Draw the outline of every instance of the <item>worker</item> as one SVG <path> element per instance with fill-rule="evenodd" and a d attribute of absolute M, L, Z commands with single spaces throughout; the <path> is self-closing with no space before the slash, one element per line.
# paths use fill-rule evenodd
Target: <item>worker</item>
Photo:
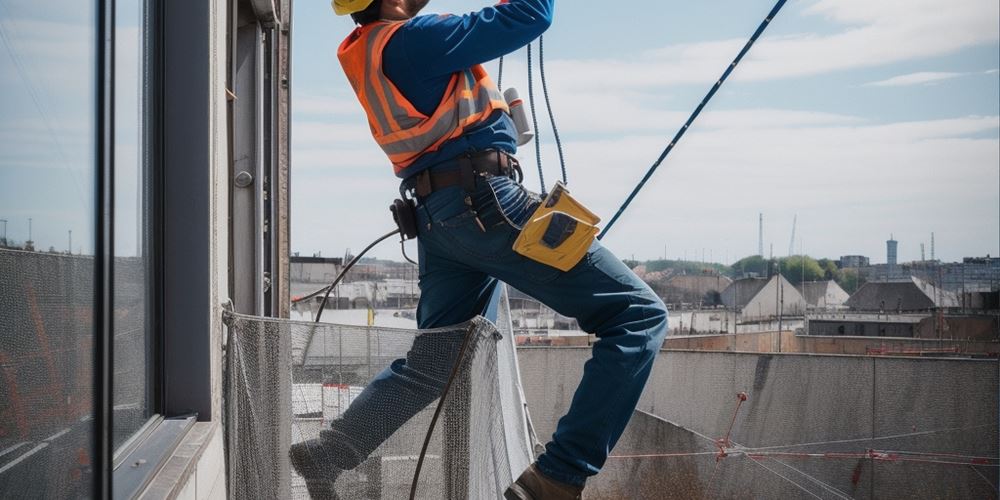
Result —
<path fill-rule="evenodd" d="M 575 318 L 582 329 L 598 337 L 566 415 L 562 417 L 543 454 L 504 491 L 506 499 L 580 499 L 587 478 L 598 473 L 632 415 L 667 331 L 667 310 L 658 296 L 610 251 L 594 240 L 581 260 L 566 272 L 512 251 L 512 244 L 542 199 L 517 182 L 516 131 L 502 96 L 481 64 L 517 50 L 541 35 L 553 21 L 554 0 L 511 0 L 465 15 L 417 15 L 429 0 L 333 0 L 335 12 L 350 15 L 359 26 L 342 42 L 337 55 L 368 117 L 372 133 L 402 181 L 401 190 L 416 195 L 421 299 L 416 310 L 419 329 L 461 324 L 484 312 L 499 280 L 533 296 L 562 315 Z M 291 446 L 291 464 L 305 480 L 312 498 L 336 498 L 334 483 L 341 472 L 356 467 L 399 427 L 438 397 L 458 353 L 452 348 L 442 357 L 439 345 L 418 336 L 406 359 L 398 360 L 374 379 L 343 414 L 320 437 Z M 616 166 L 607 165 L 607 172 L 614 175 Z"/>

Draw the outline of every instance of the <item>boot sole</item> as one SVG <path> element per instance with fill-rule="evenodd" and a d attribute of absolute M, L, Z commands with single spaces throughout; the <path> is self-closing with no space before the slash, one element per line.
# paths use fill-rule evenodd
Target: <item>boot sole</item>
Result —
<path fill-rule="evenodd" d="M 504 493 L 504 498 L 507 500 L 534 500 L 534 497 L 514 482 Z"/>

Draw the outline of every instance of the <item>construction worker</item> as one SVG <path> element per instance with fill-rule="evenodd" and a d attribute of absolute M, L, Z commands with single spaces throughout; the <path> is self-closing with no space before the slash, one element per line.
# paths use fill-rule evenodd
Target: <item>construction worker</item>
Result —
<path fill-rule="evenodd" d="M 608 250 L 595 240 L 578 263 L 565 272 L 512 251 L 512 244 L 541 200 L 515 180 L 517 135 L 503 98 L 480 64 L 517 50 L 541 35 L 552 22 L 554 0 L 511 0 L 462 16 L 416 16 L 429 0 L 333 0 L 337 14 L 350 14 L 359 26 L 341 45 L 337 55 L 368 116 L 374 139 L 386 153 L 405 190 L 416 195 L 421 296 L 417 311 L 418 327 L 432 328 L 462 323 L 483 312 L 499 280 L 533 296 L 564 316 L 576 318 L 582 329 L 598 337 L 568 411 L 560 421 L 544 453 L 503 493 L 507 499 L 579 499 L 587 478 L 598 473 L 632 415 L 667 329 L 667 309 L 653 291 Z M 409 354 L 376 377 L 345 413 L 317 438 L 293 445 L 289 453 L 295 470 L 304 478 L 312 498 L 336 498 L 333 485 L 341 471 L 355 468 L 399 427 L 438 397 L 457 354 L 429 356 L 419 336 Z"/>

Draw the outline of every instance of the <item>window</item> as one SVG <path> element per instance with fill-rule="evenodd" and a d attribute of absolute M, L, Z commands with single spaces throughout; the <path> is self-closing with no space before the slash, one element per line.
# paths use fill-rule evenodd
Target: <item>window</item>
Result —
<path fill-rule="evenodd" d="M 113 385 L 114 389 L 113 448 L 118 449 L 145 424 L 155 411 L 154 388 L 155 367 L 153 305 L 154 234 L 151 147 L 150 134 L 151 100 L 149 68 L 149 24 L 145 0 L 118 0 L 115 4 L 115 114 L 114 153 L 115 157 L 114 200 L 114 352 Z"/>
<path fill-rule="evenodd" d="M 95 156 L 98 118 L 95 103 L 97 92 L 97 34 L 98 4 L 92 0 L 6 0 L 0 3 L 0 237 L 4 241 L 0 253 L 0 498 L 89 498 L 93 489 L 94 433 L 95 313 L 95 269 L 97 160 Z"/>

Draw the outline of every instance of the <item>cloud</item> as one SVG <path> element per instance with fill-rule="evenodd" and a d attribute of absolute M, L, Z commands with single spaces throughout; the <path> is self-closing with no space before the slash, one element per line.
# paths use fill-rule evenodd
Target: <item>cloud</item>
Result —
<path fill-rule="evenodd" d="M 967 75 L 967 73 L 945 72 L 917 72 L 915 73 L 905 74 L 878 81 L 870 82 L 863 85 L 865 86 L 890 87 L 923 85 L 933 84 Z"/>
<path fill-rule="evenodd" d="M 857 253 L 880 256 L 885 233 L 892 231 L 910 243 L 932 230 L 956 247 L 982 249 L 981 253 L 997 253 L 1000 204 L 995 187 L 1000 183 L 1000 139 L 1000 117 L 990 116 L 877 124 L 852 116 L 770 109 L 727 110 L 728 118 L 692 130 L 659 170 L 606 240 L 610 248 L 650 258 L 661 255 L 665 243 L 672 258 L 688 250 L 713 249 L 720 260 L 725 251 L 734 257 L 753 253 L 756 245 L 756 214 L 763 211 L 768 222 L 765 238 L 785 250 L 792 216 L 798 214 L 805 251 L 828 256 Z M 379 234 L 389 223 L 386 205 L 396 193 L 397 183 L 371 140 L 349 147 L 330 147 L 331 161 L 327 168 L 313 168 L 298 174 L 293 184 L 294 242 L 296 251 L 338 253 L 346 247 L 358 247 Z M 668 137 L 645 130 L 594 138 L 570 135 L 565 142 L 571 190 L 606 222 L 660 152 Z M 538 190 L 532 146 L 519 151 L 526 173 L 525 186 Z M 554 144 L 542 143 L 548 182 L 558 173 Z M 337 224 L 337 235 L 315 230 L 333 220 L 350 220 L 351 224 Z M 376 252 L 380 256 L 397 259 L 399 250 L 389 245 Z"/>
<path fill-rule="evenodd" d="M 948 9 L 941 9 L 939 2 L 932 0 L 912 0 L 905 2 L 874 2 L 859 0 L 822 0 L 805 10 L 806 15 L 821 16 L 840 26 L 840 30 L 829 34 L 806 33 L 780 36 L 764 35 L 732 77 L 744 81 L 760 81 L 809 76 L 944 55 L 968 48 L 1000 40 L 1000 33 L 996 21 L 1000 14 L 1000 4 L 992 0 L 967 0 L 950 4 Z M 660 89 L 668 85 L 713 82 L 746 42 L 741 38 L 677 44 L 640 52 L 635 56 L 610 59 L 585 59 L 550 61 L 552 81 L 562 89 L 584 88 L 589 90 Z M 779 18 L 775 22 L 793 26 L 794 20 Z"/>

